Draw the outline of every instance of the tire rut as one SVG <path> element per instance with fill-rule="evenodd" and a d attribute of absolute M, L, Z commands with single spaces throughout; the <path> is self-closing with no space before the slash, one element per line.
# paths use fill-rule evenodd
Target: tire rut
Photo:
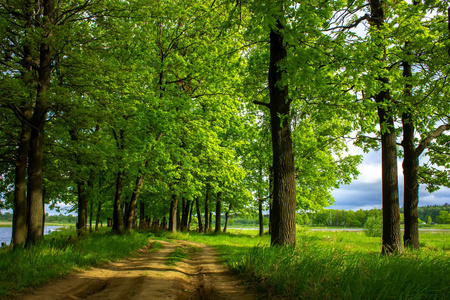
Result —
<path fill-rule="evenodd" d="M 254 293 L 250 293 L 241 286 L 241 282 L 219 263 L 217 255 L 213 248 L 200 244 L 184 241 L 157 241 L 163 244 L 163 248 L 155 252 L 141 251 L 140 256 L 112 263 L 68 276 L 57 280 L 38 289 L 29 294 L 17 296 L 11 299 L 39 300 L 86 299 L 94 300 L 99 299 L 121 300 L 136 299 L 174 299 L 183 300 L 188 299 L 192 300 L 209 299 L 257 299 Z M 166 265 L 167 256 L 175 250 L 177 246 L 190 247 L 195 246 L 199 251 L 190 251 L 190 257 L 172 266 Z"/>

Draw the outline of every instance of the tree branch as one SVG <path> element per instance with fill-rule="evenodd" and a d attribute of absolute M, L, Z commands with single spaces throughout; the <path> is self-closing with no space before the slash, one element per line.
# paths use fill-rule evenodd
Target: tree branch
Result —
<path fill-rule="evenodd" d="M 356 20 L 355 22 L 349 25 L 345 26 L 338 26 L 324 30 L 322 31 L 332 31 L 338 29 L 344 30 L 348 30 L 357 27 L 362 21 L 366 20 L 370 20 L 370 16 L 369 14 L 365 14 L 365 15 Z"/>
<path fill-rule="evenodd" d="M 9 104 L 8 106 L 12 109 L 17 118 L 23 123 L 25 123 L 29 126 L 34 129 L 37 129 L 24 115 L 17 105 L 13 104 Z"/>
<path fill-rule="evenodd" d="M 268 108 L 270 108 L 270 104 L 268 103 L 263 102 L 255 100 L 255 101 L 252 102 L 256 105 L 260 105 L 264 106 Z"/>
<path fill-rule="evenodd" d="M 430 142 L 442 134 L 444 131 L 449 130 L 450 130 L 450 124 L 445 124 L 440 126 L 436 129 L 436 130 L 423 139 L 419 144 L 415 151 L 416 156 L 419 156 L 426 148 Z"/>

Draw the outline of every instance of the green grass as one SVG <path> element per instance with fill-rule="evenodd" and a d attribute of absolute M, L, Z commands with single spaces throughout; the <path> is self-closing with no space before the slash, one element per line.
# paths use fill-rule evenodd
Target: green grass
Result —
<path fill-rule="evenodd" d="M 131 235 L 117 236 L 107 233 L 105 228 L 102 232 L 88 235 L 75 242 L 69 242 L 69 234 L 74 235 L 74 230 L 65 230 L 47 235 L 41 245 L 15 251 L 0 248 L 0 298 L 16 291 L 37 286 L 73 271 L 131 255 L 147 244 L 149 237 L 163 240 L 182 239 L 210 245 L 216 248 L 223 262 L 266 295 L 280 295 L 284 298 L 300 299 L 447 299 L 450 294 L 450 232 L 420 232 L 421 251 L 405 251 L 403 255 L 386 257 L 381 256 L 381 238 L 368 237 L 362 232 L 330 231 L 313 231 L 303 228 L 298 228 L 297 237 L 297 247 L 293 249 L 270 247 L 270 235 L 259 236 L 256 230 L 232 230 L 226 234 L 199 234 L 194 232 L 171 234 L 164 232 L 153 234 L 135 232 Z M 179 246 L 171 255 L 172 261 L 167 264 L 175 264 L 199 249 Z M 150 248 L 156 250 L 163 246 L 155 241 Z"/>
<path fill-rule="evenodd" d="M 190 257 L 192 253 L 198 252 L 200 250 L 198 247 L 187 245 L 183 246 L 177 246 L 175 250 L 169 254 L 166 258 L 166 264 L 170 266 L 172 266 L 181 261 Z"/>
<path fill-rule="evenodd" d="M 42 285 L 54 278 L 60 277 L 76 270 L 83 269 L 101 264 L 135 254 L 138 249 L 148 245 L 149 234 L 136 232 L 130 235 L 125 235 L 121 236 L 113 235 L 104 229 L 99 233 L 93 233 L 79 239 L 74 239 L 75 230 L 67 230 L 56 231 L 45 237 L 43 242 L 36 246 L 21 249 L 17 249 L 13 251 L 10 247 L 1 249 L 0 254 L 0 298 L 25 289 Z M 154 248 L 158 249 L 158 244 Z"/>
<path fill-rule="evenodd" d="M 187 239 L 211 245 L 215 247 L 227 265 L 242 276 L 264 294 L 293 299 L 446 299 L 450 293 L 450 254 L 448 247 L 450 240 L 450 232 L 424 232 L 420 234 L 422 249 L 418 251 L 405 251 L 403 255 L 386 257 L 380 255 L 381 249 L 381 238 L 368 237 L 362 232 L 328 231 L 310 231 L 306 229 L 299 229 L 297 237 L 297 247 L 293 249 L 268 246 L 270 242 L 269 236 L 258 237 L 256 231 L 242 231 L 238 234 L 200 235 L 196 233 L 178 234 L 177 239 Z"/>

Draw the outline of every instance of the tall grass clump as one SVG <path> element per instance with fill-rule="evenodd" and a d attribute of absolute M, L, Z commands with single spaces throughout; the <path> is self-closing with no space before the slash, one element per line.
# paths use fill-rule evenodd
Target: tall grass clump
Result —
<path fill-rule="evenodd" d="M 37 245 L 15 250 L 9 249 L 0 252 L 0 298 L 25 289 L 39 286 L 51 280 L 79 269 L 83 269 L 101 264 L 107 262 L 119 259 L 134 253 L 139 249 L 147 245 L 149 236 L 148 234 L 135 232 L 129 235 L 114 235 L 108 232 L 93 233 L 80 238 L 72 238 L 77 235 L 74 230 L 64 230 L 61 232 L 55 232 L 45 237 L 44 241 Z"/>
<path fill-rule="evenodd" d="M 450 261 L 445 253 L 434 253 L 430 252 L 408 253 L 404 255 L 386 257 L 378 254 L 359 253 L 345 251 L 341 248 L 325 247 L 321 244 L 303 239 L 295 249 L 279 247 L 256 247 L 246 255 L 241 264 L 236 266 L 236 270 L 251 281 L 255 282 L 259 288 L 269 294 L 295 299 L 446 299 L 450 293 L 450 276 L 448 270 L 450 270 Z"/>

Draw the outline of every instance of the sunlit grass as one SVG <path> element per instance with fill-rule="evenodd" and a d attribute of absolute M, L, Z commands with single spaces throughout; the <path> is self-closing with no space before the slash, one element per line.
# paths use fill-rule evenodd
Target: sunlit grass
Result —
<path fill-rule="evenodd" d="M 312 231 L 306 228 L 298 228 L 297 237 L 297 247 L 293 249 L 270 247 L 270 236 L 266 234 L 260 237 L 257 230 L 231 230 L 226 234 L 200 234 L 195 232 L 171 234 L 164 232 L 153 233 L 135 232 L 131 235 L 118 236 L 110 234 L 105 227 L 99 233 L 89 234 L 80 239 L 74 239 L 75 230 L 64 230 L 45 237 L 44 242 L 37 246 L 13 251 L 8 248 L 0 249 L 0 297 L 31 287 L 39 286 L 52 279 L 69 273 L 79 269 L 83 269 L 134 254 L 136 250 L 147 245 L 149 237 L 162 240 L 182 239 L 210 245 L 216 248 L 223 262 L 258 287 L 260 291 L 268 295 L 281 295 L 286 298 L 317 299 L 445 299 L 450 292 L 450 262 L 450 232 L 420 232 L 421 251 L 406 251 L 401 256 L 381 257 L 381 239 L 366 236 L 363 232 L 327 231 Z M 183 259 L 194 251 L 199 251 L 194 247 L 179 247 L 174 255 L 174 263 Z M 147 248 L 150 252 L 162 248 L 161 243 L 153 242 L 152 246 Z"/>
<path fill-rule="evenodd" d="M 385 257 L 381 255 L 381 238 L 367 237 L 363 232 L 327 231 L 315 231 L 299 228 L 297 238 L 297 245 L 295 249 L 275 247 L 269 247 L 270 236 L 259 237 L 256 231 L 240 231 L 240 233 L 200 235 L 196 233 L 178 234 L 176 238 L 187 239 L 214 246 L 228 266 L 258 287 L 257 289 L 265 294 L 295 299 L 446 299 L 450 291 L 450 274 L 450 253 L 447 246 L 450 241 L 450 232 L 421 232 L 420 237 L 423 245 L 420 251 L 405 250 L 404 255 Z"/>
<path fill-rule="evenodd" d="M 138 249 L 148 245 L 149 234 L 135 232 L 131 235 L 115 236 L 105 230 L 100 233 L 94 233 L 78 239 L 73 238 L 76 234 L 74 230 L 66 230 L 55 232 L 45 237 L 43 242 L 36 246 L 14 250 L 9 247 L 0 251 L 0 297 L 28 288 L 42 285 L 50 280 L 67 274 L 75 270 L 87 268 L 135 254 Z"/>

